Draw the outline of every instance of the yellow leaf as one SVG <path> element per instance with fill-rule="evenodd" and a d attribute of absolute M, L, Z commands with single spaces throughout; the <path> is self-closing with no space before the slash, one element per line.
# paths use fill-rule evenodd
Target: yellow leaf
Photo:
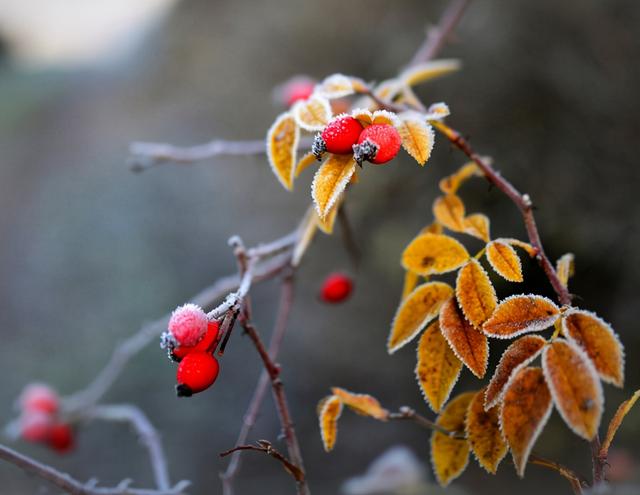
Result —
<path fill-rule="evenodd" d="M 378 84 L 374 91 L 375 96 L 380 99 L 389 101 L 393 100 L 396 95 L 403 89 L 403 83 L 396 79 L 390 79 L 382 81 Z"/>
<path fill-rule="evenodd" d="M 431 438 L 431 459 L 436 479 L 441 486 L 445 486 L 460 475 L 467 466 L 470 448 L 467 439 L 454 438 L 434 429 Z M 436 420 L 437 424 L 448 431 L 457 432 L 464 432 L 465 419 L 469 404 L 476 392 L 466 392 L 452 399 Z"/>
<path fill-rule="evenodd" d="M 602 386 L 595 369 L 585 352 L 573 343 L 562 339 L 557 339 L 543 350 L 542 357 L 543 370 L 557 409 L 567 425 L 578 435 L 589 441 L 597 434 L 603 409 L 603 395 Z"/>
<path fill-rule="evenodd" d="M 409 342 L 433 319 L 437 317 L 442 304 L 453 295 L 453 290 L 448 284 L 441 282 L 427 282 L 414 289 L 400 305 L 395 315 L 387 345 L 388 351 L 392 354 Z"/>
<path fill-rule="evenodd" d="M 483 325 L 483 330 L 488 336 L 499 338 L 511 338 L 524 333 L 540 331 L 550 327 L 555 323 L 561 313 L 559 309 L 550 299 L 537 295 L 518 295 L 508 297 L 501 302 L 491 316 Z"/>
<path fill-rule="evenodd" d="M 312 196 L 315 203 L 318 215 L 321 219 L 325 218 L 331 208 L 336 202 L 344 190 L 355 171 L 356 163 L 352 155 L 337 155 L 331 154 L 324 164 L 319 168 L 314 177 L 312 185 Z"/>
<path fill-rule="evenodd" d="M 372 124 L 384 124 L 391 125 L 397 128 L 400 124 L 400 120 L 398 116 L 394 113 L 386 110 L 377 110 L 372 113 Z"/>
<path fill-rule="evenodd" d="M 373 120 L 373 116 L 372 112 L 365 108 L 357 108 L 352 111 L 351 116 L 355 119 L 359 121 L 363 126 L 367 126 L 372 124 Z"/>
<path fill-rule="evenodd" d="M 407 247 L 402 254 L 402 264 L 404 268 L 415 272 L 420 275 L 427 275 L 437 273 L 445 273 L 456 269 L 463 265 L 469 258 L 469 254 L 465 248 L 461 243 L 449 236 L 429 233 L 418 235 Z"/>
<path fill-rule="evenodd" d="M 424 116 L 424 119 L 428 121 L 433 120 L 440 120 L 450 115 L 450 110 L 447 104 L 443 102 L 438 102 L 440 103 L 435 103 L 429 106 L 427 112 Z"/>
<path fill-rule="evenodd" d="M 343 404 L 350 408 L 357 413 L 366 416 L 371 417 L 378 420 L 385 421 L 388 419 L 389 411 L 381 406 L 378 400 L 371 396 L 366 394 L 359 394 L 353 393 L 341 388 L 333 387 L 332 392 L 335 396 L 339 398 Z"/>
<path fill-rule="evenodd" d="M 340 198 L 331 208 L 324 219 L 320 219 L 316 214 L 317 224 L 319 229 L 324 233 L 330 235 L 333 233 L 336 217 L 341 205 L 342 200 Z"/>
<path fill-rule="evenodd" d="M 471 259 L 467 264 L 462 267 L 458 273 L 456 284 L 456 298 L 465 317 L 474 327 L 481 328 L 483 324 L 493 313 L 497 305 L 497 299 L 495 290 L 486 272 L 477 260 Z"/>
<path fill-rule="evenodd" d="M 433 234 L 442 234 L 443 232 L 443 226 L 439 223 L 435 221 L 421 229 L 420 234 L 432 233 Z"/>
<path fill-rule="evenodd" d="M 618 408 L 608 427 L 607 433 L 601 447 L 601 452 L 607 453 L 615 435 L 623 420 L 630 410 L 640 397 L 640 390 L 637 390 L 631 397 L 631 398 L 623 402 Z"/>
<path fill-rule="evenodd" d="M 460 197 L 455 194 L 448 194 L 443 196 L 439 196 L 433 203 L 433 214 L 437 221 L 445 227 L 455 232 L 463 232 L 465 229 L 465 207 L 463 202 Z"/>
<path fill-rule="evenodd" d="M 481 378 L 485 375 L 488 362 L 489 350 L 487 337 L 481 332 L 472 326 L 464 317 L 454 297 L 444 303 L 440 310 L 439 319 L 440 330 L 451 348 L 456 355 L 476 377 Z"/>
<path fill-rule="evenodd" d="M 308 131 L 318 131 L 323 129 L 331 119 L 332 113 L 329 101 L 325 98 L 316 94 L 305 100 L 301 100 L 295 103 L 292 110 L 296 123 L 302 128 Z"/>
<path fill-rule="evenodd" d="M 462 363 L 452 350 L 441 332 L 438 321 L 434 321 L 420 337 L 417 352 L 417 365 L 415 371 L 418 382 L 425 398 L 432 410 L 439 412 L 443 404 L 445 404 L 460 374 L 462 367 Z"/>
<path fill-rule="evenodd" d="M 317 159 L 313 153 L 308 152 L 299 160 L 295 168 L 294 178 L 298 178 L 301 173 L 313 164 L 317 162 Z"/>
<path fill-rule="evenodd" d="M 490 473 L 495 474 L 498 466 L 507 453 L 508 447 L 501 433 L 499 419 L 499 407 L 494 407 L 485 412 L 484 403 L 484 392 L 480 391 L 473 398 L 469 406 L 465 422 L 465 430 L 471 449 L 480 465 Z"/>
<path fill-rule="evenodd" d="M 481 176 L 482 173 L 474 161 L 465 164 L 457 171 L 453 174 L 440 180 L 439 185 L 442 192 L 446 194 L 454 194 L 465 181 L 474 176 Z"/>
<path fill-rule="evenodd" d="M 433 148 L 435 136 L 433 128 L 420 115 L 415 112 L 406 112 L 400 115 L 400 122 L 397 128 L 402 140 L 402 147 L 422 166 L 424 166 L 431 154 Z"/>
<path fill-rule="evenodd" d="M 417 285 L 419 281 L 419 276 L 411 271 L 406 271 L 405 274 L 403 289 L 402 296 L 402 301 L 414 290 Z"/>
<path fill-rule="evenodd" d="M 298 237 L 292 255 L 292 266 L 298 266 L 304 254 L 308 248 L 317 230 L 317 215 L 313 206 L 310 206 L 304 216 L 298 229 Z"/>
<path fill-rule="evenodd" d="M 324 399 L 318 404 L 321 435 L 325 451 L 328 452 L 333 449 L 337 438 L 337 421 L 341 414 L 343 408 L 343 404 L 339 397 L 333 395 Z"/>
<path fill-rule="evenodd" d="M 414 65 L 403 71 L 399 78 L 403 83 L 409 86 L 414 86 L 451 73 L 460 69 L 461 64 L 458 60 L 452 59 L 443 59 L 441 60 L 435 60 Z"/>
<path fill-rule="evenodd" d="M 479 213 L 468 215 L 464 220 L 464 232 L 469 235 L 476 237 L 488 243 L 490 240 L 490 220 L 486 215 Z"/>
<path fill-rule="evenodd" d="M 565 287 L 568 287 L 568 281 L 574 274 L 575 267 L 574 262 L 574 255 L 571 253 L 566 253 L 556 261 L 556 271 L 561 282 Z"/>
<path fill-rule="evenodd" d="M 489 243 L 486 248 L 486 255 L 487 259 L 494 271 L 507 280 L 513 282 L 523 282 L 521 262 L 514 248 L 498 239 Z"/>
<path fill-rule="evenodd" d="M 622 387 L 624 380 L 624 352 L 622 344 L 610 325 L 593 313 L 582 310 L 573 309 L 563 315 L 562 324 L 563 334 L 580 347 L 585 350 L 603 381 Z"/>
<path fill-rule="evenodd" d="M 528 243 L 517 239 L 509 238 L 500 238 L 495 240 L 497 241 L 519 247 L 523 249 L 527 252 L 530 257 L 534 257 L 538 254 L 538 250 L 535 247 Z"/>
<path fill-rule="evenodd" d="M 274 173 L 280 182 L 286 189 L 291 190 L 293 186 L 294 175 L 296 159 L 296 155 L 300 132 L 290 112 L 285 112 L 277 117 L 267 133 L 267 154 L 268 160 Z"/>
<path fill-rule="evenodd" d="M 536 367 L 527 367 L 518 371 L 509 382 L 505 393 L 500 414 L 500 423 L 502 432 L 511 450 L 514 463 L 519 476 L 523 477 L 528 458 L 532 448 L 543 429 L 551 413 L 553 404 L 550 392 L 541 369 Z"/>
<path fill-rule="evenodd" d="M 329 99 L 339 98 L 353 94 L 355 92 L 353 83 L 351 78 L 342 74 L 334 74 L 324 79 L 316 88 L 316 92 L 323 97 Z"/>

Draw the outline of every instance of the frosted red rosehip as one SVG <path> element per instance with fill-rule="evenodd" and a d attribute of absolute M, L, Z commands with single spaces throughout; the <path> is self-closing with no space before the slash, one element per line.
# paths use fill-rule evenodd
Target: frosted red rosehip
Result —
<path fill-rule="evenodd" d="M 61 422 L 53 425 L 51 429 L 47 443 L 50 447 L 59 453 L 66 453 L 73 449 L 74 443 L 74 437 L 73 430 L 70 425 Z"/>
<path fill-rule="evenodd" d="M 276 98 L 287 106 L 291 106 L 298 101 L 306 100 L 312 95 L 315 89 L 316 82 L 311 78 L 304 76 L 297 76 L 292 78 L 282 85 L 276 92 Z"/>
<path fill-rule="evenodd" d="M 356 119 L 347 115 L 334 118 L 315 139 L 312 148 L 313 152 L 318 158 L 324 151 L 335 154 L 349 154 L 353 153 L 353 145 L 357 143 L 360 135 L 363 130 L 362 124 Z"/>
<path fill-rule="evenodd" d="M 188 354 L 195 351 L 200 351 L 204 352 L 211 351 L 215 348 L 220 336 L 219 334 L 220 328 L 219 322 L 215 320 L 208 322 L 207 331 L 200 341 L 193 346 L 178 346 L 169 350 L 171 358 L 176 361 L 180 361 L 182 359 Z"/>
<path fill-rule="evenodd" d="M 393 125 L 387 124 L 372 124 L 363 130 L 359 136 L 357 144 L 352 148 L 357 162 L 361 164 L 364 160 L 376 164 L 381 164 L 386 163 L 394 158 L 401 148 L 402 140 L 400 135 Z"/>
<path fill-rule="evenodd" d="M 208 323 L 208 319 L 206 313 L 198 306 L 194 304 L 186 304 L 177 308 L 172 314 L 168 326 L 169 331 L 179 346 L 195 346 L 207 331 Z"/>
<path fill-rule="evenodd" d="M 329 303 L 339 303 L 344 301 L 351 295 L 353 288 L 353 280 L 348 276 L 341 273 L 335 273 L 328 276 L 324 281 L 321 288 L 320 296 L 323 301 Z"/>
<path fill-rule="evenodd" d="M 176 377 L 177 381 L 176 391 L 178 396 L 189 396 L 207 389 L 215 382 L 219 372 L 219 365 L 217 360 L 211 355 L 205 352 L 195 351 L 188 354 L 183 358 L 178 366 Z"/>
<path fill-rule="evenodd" d="M 20 418 L 19 426 L 20 435 L 25 441 L 39 443 L 48 441 L 54 423 L 54 419 L 49 413 L 34 411 L 32 412 L 24 412 Z"/>
<path fill-rule="evenodd" d="M 57 393 L 51 388 L 45 384 L 35 383 L 27 386 L 23 391 L 19 399 L 20 406 L 24 411 L 33 412 L 37 411 L 50 414 L 54 414 L 58 411 L 60 403 L 60 399 Z"/>

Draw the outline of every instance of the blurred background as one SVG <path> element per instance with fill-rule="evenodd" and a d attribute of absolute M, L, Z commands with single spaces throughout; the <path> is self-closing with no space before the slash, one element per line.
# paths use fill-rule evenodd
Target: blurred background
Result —
<path fill-rule="evenodd" d="M 388 78 L 410 59 L 430 23 L 436 23 L 446 2 L 409 0 L 326 1 L 151 0 L 96 2 L 77 0 L 0 0 L 0 335 L 1 339 L 0 422 L 14 417 L 12 403 L 26 383 L 45 380 L 65 395 L 85 386 L 105 364 L 115 344 L 235 268 L 226 240 L 237 233 L 249 244 L 273 239 L 293 229 L 309 202 L 310 172 L 306 173 L 293 194 L 283 191 L 263 157 L 223 158 L 188 167 L 163 166 L 134 176 L 125 165 L 128 144 L 136 139 L 190 145 L 216 138 L 260 139 L 282 107 L 272 101 L 272 88 L 296 73 L 321 78 L 336 71 L 378 81 Z M 462 72 L 417 89 L 424 102 L 446 101 L 452 109 L 451 124 L 468 134 L 479 152 L 494 156 L 497 168 L 533 198 L 546 250 L 553 260 L 569 250 L 576 254 L 576 273 L 571 285 L 580 305 L 611 322 L 626 346 L 626 384 L 624 392 L 605 385 L 607 422 L 619 402 L 640 386 L 637 290 L 640 279 L 638 136 L 640 132 L 640 4 L 633 1 L 491 1 L 472 3 L 443 56 L 462 59 Z M 398 258 L 404 246 L 430 218 L 439 178 L 463 164 L 464 158 L 439 138 L 428 166 L 422 170 L 405 155 L 386 167 L 367 167 L 349 197 L 348 211 L 364 257 L 356 274 L 338 235 L 318 237 L 298 273 L 295 309 L 280 361 L 313 493 L 345 493 L 344 480 L 364 474 L 371 461 L 391 447 L 402 444 L 413 452 L 419 493 L 432 493 L 428 433 L 409 423 L 380 424 L 345 411 L 335 452 L 323 453 L 314 406 L 335 385 L 376 395 L 389 409 L 408 404 L 432 418 L 414 380 L 414 345 L 388 357 L 385 346 L 389 325 L 399 300 L 403 275 Z M 173 392 L 174 369 L 154 342 L 130 364 L 104 401 L 138 404 L 161 432 L 174 480 L 192 479 L 194 494 L 221 493 L 218 475 L 227 465 L 217 454 L 233 446 L 260 369 L 250 342 L 237 331 L 224 358 L 216 387 L 191 399 L 178 400 Z M 133 434 L 120 424 L 91 423 L 79 431 L 76 451 L 61 458 L 38 446 L 20 443 L 13 446 L 82 480 L 94 477 L 109 485 L 129 476 L 139 487 L 153 484 L 147 457 Z M 446 493 L 569 493 L 568 484 L 555 473 L 530 465 L 525 481 L 518 480 L 507 458 L 495 478 L 484 473 L 474 461 Z M 492 218 L 492 235 L 526 238 L 518 212 L 501 194 L 476 180 L 462 190 L 470 212 L 483 211 Z M 589 449 L 554 413 L 534 449 L 589 474 Z M 291 480 L 271 458 L 248 454 L 237 482 L 238 493 L 293 493 Z M 629 415 L 618 435 L 614 479 L 627 483 L 639 482 L 640 412 Z M 339 268 L 356 276 L 356 293 L 345 305 L 327 307 L 316 299 L 322 277 Z M 12 466 L 0 463 L 3 494 L 56 493 Z M 274 282 L 254 290 L 255 319 L 266 336 L 271 330 L 278 290 Z M 551 294 L 536 265 L 526 263 L 525 288 L 496 283 L 500 296 L 529 289 Z M 278 423 L 269 397 L 251 439 L 278 439 Z M 465 370 L 456 392 L 478 388 L 481 384 Z M 492 341 L 492 367 L 504 347 Z"/>

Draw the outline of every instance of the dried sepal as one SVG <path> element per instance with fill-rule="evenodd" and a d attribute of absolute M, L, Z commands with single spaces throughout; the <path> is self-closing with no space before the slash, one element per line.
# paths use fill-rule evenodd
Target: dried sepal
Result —
<path fill-rule="evenodd" d="M 298 229 L 298 237 L 292 253 L 292 260 L 291 262 L 294 267 L 298 266 L 301 260 L 308 248 L 316 233 L 318 226 L 317 222 L 318 218 L 313 206 L 311 205 L 305 214 Z"/>
<path fill-rule="evenodd" d="M 437 317 L 442 304 L 453 295 L 453 289 L 448 284 L 441 282 L 427 282 L 414 289 L 400 305 L 394 317 L 387 345 L 388 352 L 392 354 L 409 342 L 432 320 Z"/>
<path fill-rule="evenodd" d="M 419 281 L 420 276 L 411 271 L 407 270 L 405 273 L 402 295 L 402 300 L 404 300 L 416 287 Z"/>
<path fill-rule="evenodd" d="M 332 116 L 332 111 L 329 101 L 325 98 L 315 93 L 309 99 L 296 102 L 292 108 L 292 112 L 296 122 L 302 129 L 309 131 L 320 131 L 328 124 Z"/>
<path fill-rule="evenodd" d="M 524 333 L 540 331 L 552 326 L 560 316 L 560 309 L 548 298 L 537 295 L 530 294 L 528 295 L 516 295 L 508 297 L 501 302 L 487 321 L 482 326 L 483 332 L 492 337 L 501 338 L 511 338 Z"/>
<path fill-rule="evenodd" d="M 601 382 L 595 369 L 585 352 L 572 342 L 562 339 L 556 339 L 542 351 L 542 361 L 544 374 L 552 394 L 555 405 L 566 424 L 578 435 L 588 440 L 592 439 L 597 433 L 601 418 L 604 400 Z"/>
<path fill-rule="evenodd" d="M 457 269 L 461 266 L 469 259 L 469 255 L 466 249 L 460 242 L 453 238 L 448 236 L 439 234 L 425 233 L 414 238 L 404 251 L 402 255 L 402 264 L 405 269 L 411 270 L 421 275 L 444 273 Z"/>
<path fill-rule="evenodd" d="M 624 347 L 610 325 L 595 314 L 584 310 L 572 309 L 562 317 L 562 329 L 565 337 L 584 349 L 595 367 L 601 379 L 618 387 L 622 387 L 624 382 Z"/>
<path fill-rule="evenodd" d="M 415 372 L 418 383 L 425 399 L 434 412 L 439 412 L 442 406 L 446 403 L 453 388 L 459 377 L 463 364 L 455 354 L 442 334 L 438 321 L 434 321 L 423 333 L 419 340 L 417 351 L 417 363 Z"/>
<path fill-rule="evenodd" d="M 601 451 L 606 455 L 616 433 L 625 417 L 640 397 L 640 390 L 638 390 L 628 399 L 620 404 L 609 424 L 606 435 L 601 447 Z"/>
<path fill-rule="evenodd" d="M 332 207 L 337 201 L 344 190 L 355 171 L 356 163 L 352 155 L 337 155 L 331 154 L 324 164 L 319 168 L 314 177 L 312 185 L 312 197 L 314 201 L 318 215 L 321 219 L 325 218 Z"/>
<path fill-rule="evenodd" d="M 443 102 L 440 102 L 430 105 L 426 113 L 423 118 L 428 121 L 435 120 L 440 120 L 450 115 L 450 110 L 447 104 Z"/>
<path fill-rule="evenodd" d="M 512 377 L 507 386 L 500 411 L 500 427 L 512 454 L 514 464 L 518 475 L 523 478 L 528 458 L 532 448 L 547 422 L 552 410 L 553 401 L 543 373 L 539 367 L 526 367 L 521 369 Z"/>
<path fill-rule="evenodd" d="M 500 422 L 499 407 L 494 407 L 485 411 L 484 404 L 484 389 L 474 395 L 469 405 L 465 421 L 465 432 L 470 445 L 471 450 L 481 466 L 491 474 L 495 474 L 497 470 L 498 465 L 508 452 L 508 447 L 503 437 L 500 427 Z"/>
<path fill-rule="evenodd" d="M 280 182 L 286 189 L 292 190 L 295 172 L 296 156 L 300 133 L 299 129 L 291 113 L 286 112 L 279 115 L 268 131 L 267 136 L 267 157 L 272 170 Z"/>
<path fill-rule="evenodd" d="M 503 353 L 491 379 L 485 391 L 485 409 L 487 410 L 499 404 L 503 397 L 506 385 L 511 377 L 520 369 L 528 365 L 539 355 L 546 344 L 546 339 L 537 335 L 525 335 L 512 343 Z"/>
<path fill-rule="evenodd" d="M 433 214 L 436 220 L 445 227 L 454 232 L 463 232 L 465 229 L 465 207 L 461 198 L 455 194 L 447 194 L 442 196 L 437 197 L 434 202 L 432 208 Z"/>
<path fill-rule="evenodd" d="M 434 430 L 431 437 L 431 460 L 437 481 L 442 486 L 446 486 L 454 479 L 461 475 L 468 463 L 470 449 L 469 442 L 463 438 L 455 438 L 439 431 Z M 436 424 L 449 431 L 463 433 L 465 426 L 465 419 L 469 404 L 476 392 L 467 392 L 459 395 L 450 401 L 436 420 Z"/>
<path fill-rule="evenodd" d="M 439 315 L 439 325 L 442 333 L 451 348 L 456 355 L 476 377 L 481 378 L 485 375 L 488 363 L 489 353 L 488 339 L 485 335 L 466 320 L 454 297 L 452 297 L 442 305 Z"/>
<path fill-rule="evenodd" d="M 467 320 L 476 328 L 481 328 L 484 322 L 492 315 L 496 308 L 498 300 L 493 286 L 485 270 L 476 259 L 472 259 L 459 270 L 456 282 L 456 297 L 463 313 Z"/>
<path fill-rule="evenodd" d="M 308 152 L 298 161 L 296 165 L 294 174 L 294 178 L 298 178 L 302 172 L 315 163 L 317 163 L 317 158 L 312 152 Z"/>
<path fill-rule="evenodd" d="M 464 233 L 470 235 L 488 243 L 490 240 L 490 221 L 488 217 L 481 213 L 476 213 L 467 216 L 464 220 Z"/>
<path fill-rule="evenodd" d="M 367 394 L 354 393 L 338 387 L 333 387 L 332 392 L 334 396 L 339 398 L 342 403 L 358 414 L 376 419 L 382 421 L 386 421 L 389 415 L 389 411 L 381 406 L 378 400 Z"/>
<path fill-rule="evenodd" d="M 353 94 L 355 91 L 353 80 L 354 78 L 340 74 L 333 74 L 324 79 L 316 88 L 316 93 L 324 98 L 331 99 L 339 98 Z"/>
<path fill-rule="evenodd" d="M 400 121 L 397 128 L 402 140 L 402 145 L 409 155 L 413 157 L 421 166 L 424 166 L 431 154 L 434 145 L 435 135 L 433 128 L 425 120 L 421 115 L 415 112 L 405 112 L 399 115 Z"/>
<path fill-rule="evenodd" d="M 571 253 L 566 253 L 557 260 L 556 265 L 556 271 L 559 279 L 563 286 L 568 287 L 568 282 L 570 278 L 574 275 L 575 267 L 575 256 Z"/>
<path fill-rule="evenodd" d="M 330 452 L 334 448 L 337 437 L 337 422 L 342 412 L 343 404 L 339 397 L 332 395 L 320 401 L 317 408 L 319 417 L 320 430 L 324 448 L 326 452 Z"/>
<path fill-rule="evenodd" d="M 398 79 L 404 84 L 408 86 L 414 86 L 451 73 L 460 69 L 461 65 L 460 61 L 455 59 L 442 59 L 440 60 L 435 60 L 412 65 L 401 73 Z"/>
<path fill-rule="evenodd" d="M 452 175 L 442 178 L 439 183 L 439 186 L 442 192 L 446 194 L 454 194 L 466 180 L 472 177 L 482 175 L 481 171 L 475 162 L 472 161 L 465 164 Z"/>
<path fill-rule="evenodd" d="M 487 244 L 486 249 L 486 256 L 487 260 L 495 272 L 507 280 L 513 282 L 522 282 L 523 278 L 521 261 L 516 251 L 511 245 L 499 240 L 495 240 Z"/>

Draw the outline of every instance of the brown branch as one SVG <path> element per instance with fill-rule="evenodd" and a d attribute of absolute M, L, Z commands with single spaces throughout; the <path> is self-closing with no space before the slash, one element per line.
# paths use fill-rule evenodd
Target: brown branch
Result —
<path fill-rule="evenodd" d="M 271 443 L 265 440 L 260 440 L 254 445 L 239 445 L 227 451 L 220 453 L 220 457 L 224 457 L 232 454 L 234 455 L 246 450 L 263 452 L 279 461 L 287 472 L 292 475 L 296 482 L 299 484 L 305 483 L 305 474 L 298 466 L 294 464 L 278 451 L 273 446 Z"/>
<path fill-rule="evenodd" d="M 587 484 L 585 480 L 583 479 L 572 470 L 561 464 L 551 460 L 547 459 L 535 454 L 531 454 L 529 458 L 529 463 L 545 467 L 553 470 L 557 472 L 562 476 L 569 481 L 575 495 L 580 495 L 583 493 L 583 489 Z"/>
<path fill-rule="evenodd" d="M 408 420 L 413 422 L 426 429 L 438 431 L 452 438 L 462 439 L 466 438 L 464 432 L 452 431 L 445 428 L 419 414 L 414 409 L 404 406 L 399 409 L 399 412 L 389 414 L 388 419 L 393 420 Z"/>

